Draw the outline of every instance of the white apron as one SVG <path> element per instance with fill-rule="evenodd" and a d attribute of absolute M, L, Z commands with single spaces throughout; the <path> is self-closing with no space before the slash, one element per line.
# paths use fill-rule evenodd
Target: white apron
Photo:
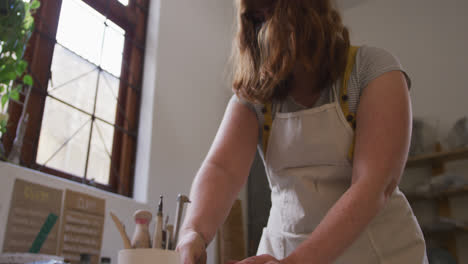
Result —
<path fill-rule="evenodd" d="M 272 206 L 267 226 L 263 232 L 257 254 L 269 254 L 279 259 L 285 258 L 301 244 L 321 221 L 328 211 L 351 185 L 352 166 L 347 157 L 349 148 L 352 142 L 354 132 L 346 120 L 337 99 L 336 85 L 331 91 L 333 103 L 318 107 L 290 113 L 276 112 L 272 127 L 264 162 L 271 189 Z M 341 264 L 413 264 L 428 263 L 425 250 L 425 242 L 420 228 L 406 198 L 397 187 L 385 206 L 371 222 L 358 238 L 335 262 Z"/>

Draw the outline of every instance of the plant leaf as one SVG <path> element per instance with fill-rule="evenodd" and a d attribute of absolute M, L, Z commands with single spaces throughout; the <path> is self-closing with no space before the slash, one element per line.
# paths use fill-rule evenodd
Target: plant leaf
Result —
<path fill-rule="evenodd" d="M 22 75 L 25 71 L 27 67 L 27 62 L 23 60 L 19 60 L 18 64 L 16 66 L 16 71 L 17 75 Z"/>
<path fill-rule="evenodd" d="M 7 126 L 7 122 L 6 120 L 2 120 L 1 122 L 0 120 L 0 131 L 2 134 L 6 133 Z"/>
<path fill-rule="evenodd" d="M 35 0 L 31 3 L 30 8 L 31 9 L 36 9 L 40 7 L 40 2 L 37 0 Z"/>
<path fill-rule="evenodd" d="M 9 94 L 7 93 L 8 94 L 4 94 L 1 99 L 1 103 L 2 109 L 6 106 L 5 105 L 7 102 L 9 98 Z"/>
<path fill-rule="evenodd" d="M 19 85 L 12 90 L 11 91 L 9 95 L 9 98 L 17 101 L 19 100 L 20 93 L 19 92 L 22 87 L 23 86 Z"/>
<path fill-rule="evenodd" d="M 7 72 L 5 72 L 1 74 L 0 75 L 0 79 L 2 80 L 6 80 L 10 81 L 11 80 L 15 80 L 17 76 L 16 73 L 17 72 L 11 71 Z"/>
<path fill-rule="evenodd" d="M 34 22 L 34 20 L 32 16 L 28 13 L 25 17 L 23 23 L 24 30 L 25 29 L 30 29 L 32 26 Z"/>
<path fill-rule="evenodd" d="M 23 79 L 23 83 L 27 85 L 32 86 L 33 84 L 33 80 L 31 76 L 31 75 L 28 74 L 24 76 Z"/>

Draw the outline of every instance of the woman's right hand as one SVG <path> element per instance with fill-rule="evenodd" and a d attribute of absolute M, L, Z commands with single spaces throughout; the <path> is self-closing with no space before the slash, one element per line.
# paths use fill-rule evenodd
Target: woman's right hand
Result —
<path fill-rule="evenodd" d="M 206 243 L 203 237 L 197 232 L 193 230 L 183 230 L 179 237 L 179 241 L 177 246 L 176 251 L 180 254 L 181 264 L 206 264 L 207 257 L 206 248 Z"/>
<path fill-rule="evenodd" d="M 191 187 L 190 204 L 187 208 L 186 214 L 179 237 L 177 247 L 182 264 L 206 264 L 206 244 L 215 237 L 216 231 L 225 220 L 239 192 L 247 181 L 251 165 L 255 156 L 258 139 L 258 133 L 259 127 L 256 114 L 240 101 L 231 100 L 225 114 L 222 122 L 208 154 L 198 172 Z"/>

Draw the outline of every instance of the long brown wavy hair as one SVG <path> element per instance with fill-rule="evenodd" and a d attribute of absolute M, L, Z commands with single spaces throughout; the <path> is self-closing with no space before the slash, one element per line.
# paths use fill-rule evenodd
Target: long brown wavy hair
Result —
<path fill-rule="evenodd" d="M 237 32 L 234 39 L 232 59 L 233 67 L 233 89 L 237 96 L 254 103 L 265 103 L 275 99 L 285 98 L 289 91 L 287 83 L 296 64 L 301 63 L 315 78 L 314 83 L 323 88 L 328 86 L 340 78 L 346 66 L 347 54 L 350 45 L 348 29 L 343 25 L 341 17 L 336 8 L 332 5 L 331 0 L 271 0 L 271 16 L 262 21 L 254 17 L 250 2 L 259 0 L 235 0 L 237 9 Z"/>

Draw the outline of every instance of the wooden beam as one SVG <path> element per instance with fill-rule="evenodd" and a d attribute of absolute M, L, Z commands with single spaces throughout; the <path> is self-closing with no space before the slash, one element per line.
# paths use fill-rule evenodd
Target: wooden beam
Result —
<path fill-rule="evenodd" d="M 36 17 L 41 17 L 35 23 L 38 30 L 33 33 L 33 43 L 31 43 L 31 50 L 27 52 L 35 55 L 31 57 L 30 64 L 30 70 L 34 79 L 34 88 L 30 95 L 29 103 L 26 110 L 29 115 L 29 119 L 25 134 L 25 141 L 33 142 L 31 144 L 24 144 L 22 150 L 22 157 L 23 165 L 29 167 L 33 167 L 36 163 L 37 148 L 39 140 L 40 130 L 42 122 L 45 100 L 44 94 L 47 90 L 50 73 L 50 69 L 55 45 L 55 42 L 50 40 L 49 36 L 55 38 L 57 32 L 58 22 L 62 1 L 58 0 L 56 1 L 41 1 L 42 5 Z M 46 35 L 38 33 L 44 32 Z"/>
<path fill-rule="evenodd" d="M 126 31 L 132 30 L 136 26 L 137 22 L 137 15 L 134 9 L 132 9 L 127 6 L 125 6 L 116 0 L 81 0 L 90 6 L 95 9 L 100 13 L 107 17 L 115 23 Z"/>

